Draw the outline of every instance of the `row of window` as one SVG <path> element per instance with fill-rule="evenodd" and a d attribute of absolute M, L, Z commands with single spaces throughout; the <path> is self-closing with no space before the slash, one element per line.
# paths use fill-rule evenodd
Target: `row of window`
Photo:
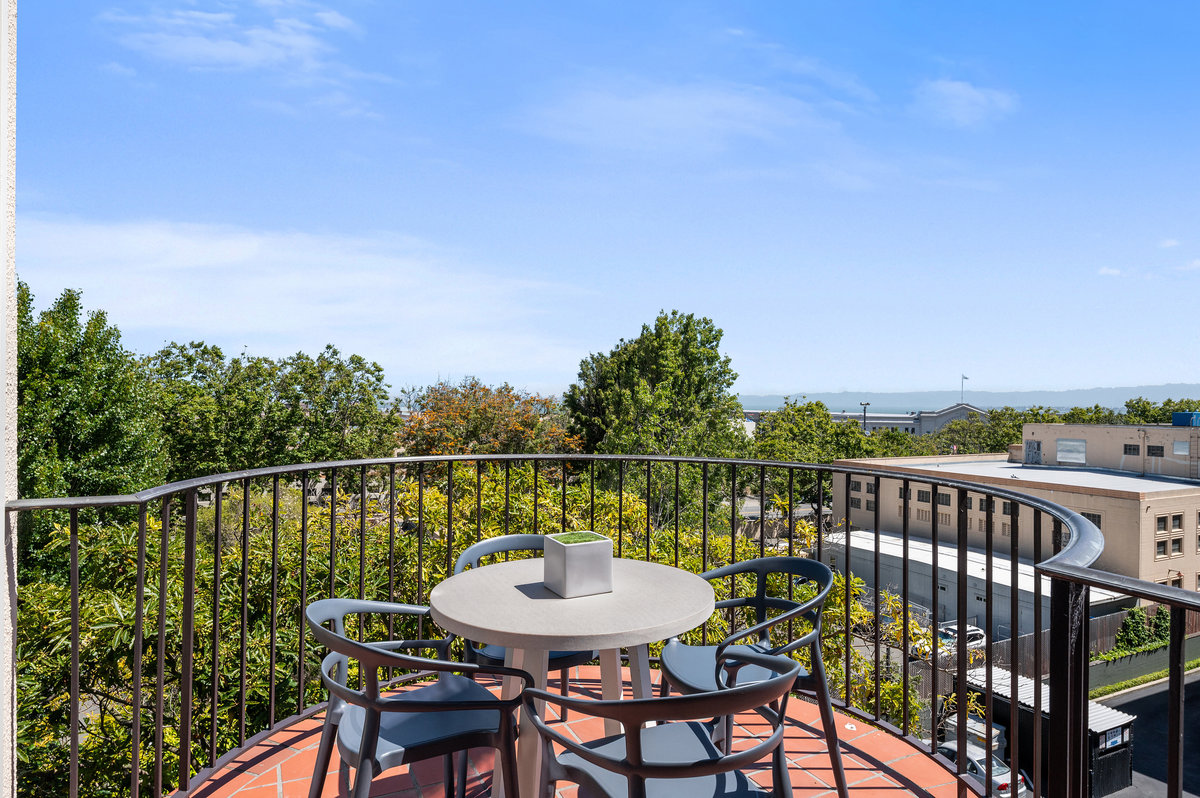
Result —
<path fill-rule="evenodd" d="M 1163 538 L 1155 540 L 1155 558 L 1158 559 L 1168 557 L 1182 556 L 1184 552 L 1184 536 L 1177 536 L 1170 538 Z M 1196 535 L 1196 551 L 1200 554 L 1200 534 Z"/>
<path fill-rule="evenodd" d="M 1156 517 L 1155 528 L 1156 534 L 1164 534 L 1170 532 L 1178 532 L 1183 530 L 1184 524 L 1184 514 L 1180 513 L 1165 515 L 1160 515 Z M 1197 513 L 1197 528 L 1200 528 L 1200 510 Z"/>
<path fill-rule="evenodd" d="M 1180 456 L 1188 456 L 1189 452 L 1189 442 L 1185 440 L 1178 440 L 1173 442 L 1173 455 Z M 1147 444 L 1146 451 L 1147 456 L 1152 457 L 1165 457 L 1165 447 L 1162 445 L 1153 445 Z M 1127 456 L 1140 456 L 1140 444 L 1124 444 L 1123 453 Z"/>

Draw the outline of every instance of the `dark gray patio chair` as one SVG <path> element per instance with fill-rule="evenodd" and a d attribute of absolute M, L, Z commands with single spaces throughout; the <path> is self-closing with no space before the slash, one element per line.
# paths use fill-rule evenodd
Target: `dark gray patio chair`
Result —
<path fill-rule="evenodd" d="M 522 679 L 527 687 L 534 685 L 531 675 L 516 669 L 448 661 L 449 640 L 403 640 L 364 644 L 345 636 L 345 617 L 360 614 L 427 615 L 427 607 L 347 599 L 323 599 L 306 607 L 307 624 L 317 641 L 331 650 L 322 662 L 321 675 L 330 697 L 309 795 L 319 798 L 336 740 L 341 760 L 340 780 L 348 782 L 347 766 L 357 769 L 352 798 L 367 798 L 373 777 L 393 767 L 439 756 L 445 759 L 446 794 L 450 795 L 454 784 L 452 754 L 461 751 L 465 763 L 467 748 L 495 747 L 502 764 L 507 795 L 517 796 L 515 745 L 516 723 L 514 715 L 521 698 L 502 700 L 471 679 L 459 674 L 510 676 Z M 416 673 L 436 672 L 437 681 L 394 695 L 381 695 L 379 671 L 386 668 Z M 357 690 L 347 685 L 351 661 L 356 662 L 363 689 Z M 399 652 L 414 649 L 433 649 L 440 659 L 429 659 Z M 459 796 L 465 784 L 459 782 Z"/>
<path fill-rule="evenodd" d="M 754 624 L 748 628 L 733 632 L 715 646 L 692 646 L 673 638 L 666 643 L 661 655 L 664 695 L 669 685 L 685 695 L 717 690 L 719 674 L 724 670 L 732 684 L 742 685 L 770 677 L 770 672 L 753 663 L 747 654 L 753 652 L 785 656 L 803 647 L 809 648 L 811 670 L 800 669 L 793 688 L 812 693 L 817 703 L 839 796 L 847 797 L 846 781 L 837 738 L 837 733 L 820 649 L 821 611 L 833 582 L 832 570 L 818 561 L 800 557 L 768 557 L 733 564 L 706 572 L 702 576 L 710 581 L 746 574 L 755 575 L 754 595 L 738 596 L 716 602 L 716 610 L 748 608 L 753 612 Z M 802 602 L 766 593 L 771 575 L 781 575 L 794 585 L 811 583 L 816 593 Z M 789 622 L 809 627 L 807 632 L 792 640 L 779 641 L 779 635 L 787 632 Z M 727 718 L 724 745 L 729 746 Z M 779 613 L 768 617 L 770 610 Z M 773 643 L 772 631 L 777 633 Z"/>
<path fill-rule="evenodd" d="M 755 682 L 692 695 L 626 700 L 593 700 L 565 697 L 535 689 L 525 691 L 528 715 L 547 744 L 547 775 L 551 789 L 558 780 L 579 784 L 578 798 L 766 798 L 791 798 L 791 785 L 782 743 L 784 734 L 783 720 L 791 686 L 802 669 L 793 659 L 743 651 L 740 663 L 757 669 L 767 677 Z M 538 699 L 596 717 L 618 720 L 625 733 L 580 743 L 543 722 L 533 711 L 533 701 Z M 734 753 L 720 750 L 711 740 L 717 718 L 749 711 L 755 711 L 770 723 L 770 735 L 755 738 L 755 745 Z M 740 771 L 770 754 L 772 758 L 773 791 L 766 792 Z M 725 654 L 717 661 L 724 665 Z"/>
<path fill-rule="evenodd" d="M 456 559 L 454 574 L 460 573 L 468 567 L 479 567 L 484 558 L 510 552 L 544 552 L 544 536 L 539 534 L 513 534 L 482 540 L 470 546 Z M 564 696 L 568 693 L 569 670 L 598 658 L 598 651 L 549 651 L 547 673 L 560 672 L 560 690 Z M 506 652 L 505 647 L 489 644 L 481 645 L 466 640 L 464 661 L 490 665 L 504 665 Z M 566 720 L 565 712 L 561 719 Z"/>

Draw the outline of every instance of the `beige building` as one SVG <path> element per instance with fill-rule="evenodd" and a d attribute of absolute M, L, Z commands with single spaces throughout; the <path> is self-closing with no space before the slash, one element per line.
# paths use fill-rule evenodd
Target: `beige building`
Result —
<path fill-rule="evenodd" d="M 1099 468 L 1149 475 L 1159 475 L 1200 481 L 1200 426 L 1158 425 L 1025 424 L 1023 434 L 1025 463 L 1031 465 Z M 1178 414 L 1188 419 L 1192 414 Z"/>
<path fill-rule="evenodd" d="M 840 461 L 840 465 L 886 470 L 896 474 L 895 479 L 881 478 L 877 489 L 873 479 L 851 476 L 849 488 L 849 517 L 853 529 L 873 529 L 877 506 L 881 532 L 901 533 L 903 512 L 902 479 L 909 478 L 909 530 L 913 537 L 930 539 L 935 512 L 943 544 L 957 541 L 958 490 L 944 487 L 934 490 L 929 480 L 959 480 L 1006 488 L 1040 497 L 1077 511 L 1097 525 L 1105 537 L 1105 550 L 1094 567 L 1142 579 L 1200 590 L 1200 482 L 1161 475 L 1164 471 L 1134 471 L 1094 465 L 1106 453 L 1124 451 L 1125 440 L 1136 440 L 1144 453 L 1146 446 L 1164 446 L 1164 452 L 1173 452 L 1172 428 L 1177 436 L 1181 428 L 1151 427 L 1144 431 L 1162 433 L 1136 438 L 1139 428 L 1124 429 L 1136 437 L 1120 437 L 1113 427 L 1027 424 L 1025 452 L 1030 441 L 1041 441 L 1043 464 L 1014 462 L 1006 455 L 969 455 Z M 986 536 L 986 506 L 982 494 L 968 492 L 965 498 L 969 548 L 984 549 Z M 1004 500 L 993 508 L 993 541 L 996 551 L 1006 553 L 1012 544 L 1014 506 Z M 1034 512 L 1028 507 L 1015 508 L 1020 558 L 1034 560 Z M 834 519 L 846 518 L 845 479 L 835 477 Z M 1044 517 L 1042 532 L 1043 558 L 1053 550 L 1052 524 Z M 1162 467 L 1187 468 L 1187 458 L 1163 456 Z M 1062 441 L 1084 441 L 1084 463 L 1069 462 L 1079 447 Z M 1192 428 L 1186 428 L 1189 456 L 1196 451 Z"/>

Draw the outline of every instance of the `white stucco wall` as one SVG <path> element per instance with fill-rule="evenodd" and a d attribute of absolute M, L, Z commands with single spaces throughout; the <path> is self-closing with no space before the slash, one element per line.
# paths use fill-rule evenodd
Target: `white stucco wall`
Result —
<path fill-rule="evenodd" d="M 0 255 L 3 259 L 4 322 L 0 329 L 0 361 L 4 369 L 4 390 L 0 408 L 4 421 L 3 449 L 0 453 L 0 482 L 4 501 L 17 498 L 17 321 L 15 256 L 16 200 L 15 186 L 16 162 L 16 106 L 17 0 L 0 0 Z M 16 551 L 15 520 L 6 514 L 4 566 L 0 571 L 0 798 L 12 798 L 16 793 L 15 629 L 16 619 Z"/>

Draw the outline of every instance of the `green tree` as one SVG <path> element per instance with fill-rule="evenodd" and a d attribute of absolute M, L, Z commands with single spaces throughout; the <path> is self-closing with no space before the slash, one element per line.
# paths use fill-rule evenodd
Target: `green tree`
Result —
<path fill-rule="evenodd" d="M 285 406 L 279 400 L 280 368 L 268 358 L 244 356 L 227 361 L 219 347 L 193 342 L 187 345 L 172 343 L 146 360 L 159 386 L 159 406 L 167 441 L 170 466 L 167 479 L 176 480 L 260 466 L 282 464 L 291 457 L 289 448 L 293 441 Z"/>
<path fill-rule="evenodd" d="M 733 456 L 745 452 L 746 443 L 741 424 L 742 408 L 731 390 L 736 377 L 729 358 L 719 352 L 723 332 L 708 319 L 673 311 L 660 313 L 652 326 L 644 325 L 638 338 L 620 341 L 608 354 L 594 353 L 581 362 L 578 379 L 567 391 L 564 400 L 573 432 L 580 436 L 586 452 L 691 456 Z"/>
<path fill-rule="evenodd" d="M 390 399 L 382 366 L 355 354 L 343 359 L 336 347 L 328 345 L 316 358 L 300 352 L 278 363 L 280 374 L 279 395 L 285 409 L 286 424 L 294 436 L 290 458 L 297 463 L 388 456 L 393 454 L 402 418 L 397 404 Z"/>
<path fill-rule="evenodd" d="M 1067 423 L 1112 424 L 1121 423 L 1120 416 L 1113 410 L 1096 404 L 1088 408 L 1074 407 L 1062 415 L 1062 422 Z"/>
<path fill-rule="evenodd" d="M 399 435 L 400 445 L 406 455 L 558 453 L 578 450 L 578 439 L 568 433 L 561 403 L 557 398 L 521 392 L 506 383 L 494 389 L 473 377 L 468 377 L 456 384 L 443 381 L 428 387 L 406 391 L 403 400 L 412 414 Z"/>
<path fill-rule="evenodd" d="M 68 290 L 35 318 L 32 293 L 24 282 L 18 284 L 18 493 L 23 498 L 125 494 L 147 488 L 164 480 L 166 461 L 155 403 L 155 386 L 139 360 L 122 346 L 118 328 L 109 324 L 103 311 L 92 311 L 84 320 L 79 291 Z M 36 523 L 24 522 L 20 530 L 18 556 L 24 582 L 27 569 L 46 565 L 41 556 L 52 521 L 49 515 L 40 513 Z"/>
<path fill-rule="evenodd" d="M 1149 642 L 1159 644 L 1165 644 L 1169 642 L 1170 636 L 1170 608 L 1165 605 L 1158 605 L 1154 615 L 1149 618 Z"/>

